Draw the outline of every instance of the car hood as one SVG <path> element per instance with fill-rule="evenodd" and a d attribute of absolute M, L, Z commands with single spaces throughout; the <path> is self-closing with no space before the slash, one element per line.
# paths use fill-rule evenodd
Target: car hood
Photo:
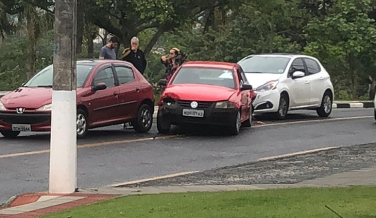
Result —
<path fill-rule="evenodd" d="M 31 109 L 37 109 L 43 106 L 52 102 L 52 89 L 50 88 L 35 88 L 21 87 L 7 94 L 1 98 L 1 102 L 3 103 L 6 108 L 14 108 L 21 107 Z"/>
<path fill-rule="evenodd" d="M 245 73 L 246 76 L 248 81 L 253 87 L 255 89 L 264 84 L 270 81 L 277 80 L 283 75 L 281 74 L 275 74 L 257 73 Z"/>
<path fill-rule="evenodd" d="M 169 96 L 177 100 L 185 100 L 206 101 L 225 101 L 229 99 L 236 91 L 236 90 L 224 87 L 216 86 L 205 85 L 189 84 L 185 84 L 183 85 L 171 85 L 167 87 L 164 93 L 165 96 Z"/>

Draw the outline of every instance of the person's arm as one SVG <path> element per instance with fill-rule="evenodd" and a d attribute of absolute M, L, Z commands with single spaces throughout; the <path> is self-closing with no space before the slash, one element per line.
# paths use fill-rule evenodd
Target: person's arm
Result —
<path fill-rule="evenodd" d="M 145 55 L 142 51 L 142 69 L 143 67 L 142 71 L 144 72 L 146 68 L 147 64 L 147 62 L 145 58 Z"/>
<path fill-rule="evenodd" d="M 99 59 L 104 59 L 105 55 L 105 49 L 103 48 L 101 48 L 100 52 Z"/>
<path fill-rule="evenodd" d="M 131 49 L 129 48 L 125 48 L 123 52 L 122 53 L 121 59 L 125 61 L 129 60 L 128 59 L 129 54 L 131 53 Z"/>

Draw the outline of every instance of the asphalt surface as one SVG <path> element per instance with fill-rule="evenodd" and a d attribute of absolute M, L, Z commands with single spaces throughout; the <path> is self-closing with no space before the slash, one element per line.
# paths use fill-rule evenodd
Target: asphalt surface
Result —
<path fill-rule="evenodd" d="M 275 121 L 266 116 L 257 118 L 265 124 L 256 124 L 251 128 L 244 128 L 238 136 L 229 136 L 217 128 L 199 127 L 177 128 L 173 129 L 171 138 L 161 138 L 157 133 L 155 124 L 149 134 L 138 134 L 131 130 L 123 130 L 121 126 L 114 126 L 90 131 L 87 138 L 79 141 L 78 158 L 78 188 L 89 188 L 105 186 L 113 184 L 189 171 L 201 171 L 256 161 L 261 158 L 301 151 L 329 147 L 339 147 L 376 142 L 374 135 L 376 126 L 373 117 L 373 109 L 335 109 L 330 119 L 319 118 L 314 111 L 293 111 L 286 121 Z M 42 191 L 48 190 L 49 140 L 49 134 L 24 134 L 14 140 L 8 140 L 0 137 L 0 203 L 17 194 Z"/>

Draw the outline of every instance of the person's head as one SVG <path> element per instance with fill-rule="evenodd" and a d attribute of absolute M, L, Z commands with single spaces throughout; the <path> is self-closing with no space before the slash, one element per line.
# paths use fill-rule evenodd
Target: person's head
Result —
<path fill-rule="evenodd" d="M 137 37 L 133 37 L 131 40 L 131 46 L 132 50 L 137 50 L 139 46 L 139 39 Z"/>
<path fill-rule="evenodd" d="M 109 42 L 108 44 L 111 49 L 116 49 L 119 45 L 119 39 L 116 37 L 111 37 Z"/>
<path fill-rule="evenodd" d="M 180 51 L 180 50 L 176 48 L 172 48 L 170 51 L 169 56 L 170 58 L 174 58 L 178 56 Z"/>

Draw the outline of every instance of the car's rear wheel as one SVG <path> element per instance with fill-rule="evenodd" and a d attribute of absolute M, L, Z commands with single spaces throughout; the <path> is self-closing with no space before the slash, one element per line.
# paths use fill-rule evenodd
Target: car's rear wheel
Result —
<path fill-rule="evenodd" d="M 0 131 L 1 134 L 6 138 L 16 138 L 20 133 L 20 131 Z"/>
<path fill-rule="evenodd" d="M 327 91 L 324 95 L 322 99 L 322 102 L 320 108 L 317 109 L 317 114 L 321 117 L 327 117 L 331 114 L 332 110 L 332 97 L 331 93 Z"/>
<path fill-rule="evenodd" d="M 157 118 L 157 128 L 159 133 L 164 134 L 168 134 L 170 132 L 171 126 L 171 122 L 162 115 L 158 115 Z"/>
<path fill-rule="evenodd" d="M 277 119 L 282 120 L 284 120 L 287 116 L 289 105 L 289 100 L 287 94 L 283 93 L 282 95 L 281 93 L 279 104 L 278 112 L 276 114 Z"/>
<path fill-rule="evenodd" d="M 235 119 L 233 119 L 231 124 L 229 128 L 229 131 L 231 135 L 238 135 L 240 131 L 241 125 L 242 125 L 241 122 L 241 115 L 240 111 L 238 111 Z"/>
<path fill-rule="evenodd" d="M 153 121 L 153 117 L 152 110 L 150 106 L 146 104 L 141 105 L 141 106 L 138 111 L 137 118 L 135 119 L 131 122 L 136 132 L 141 133 L 145 133 L 149 131 L 151 129 Z"/>
<path fill-rule="evenodd" d="M 248 119 L 242 123 L 242 127 L 251 127 L 252 125 L 252 106 L 250 109 L 249 119 Z"/>
<path fill-rule="evenodd" d="M 77 109 L 77 118 L 76 122 L 77 134 L 77 138 L 82 139 L 80 138 L 84 138 L 87 135 L 88 129 L 87 115 L 85 111 L 81 109 Z"/>

